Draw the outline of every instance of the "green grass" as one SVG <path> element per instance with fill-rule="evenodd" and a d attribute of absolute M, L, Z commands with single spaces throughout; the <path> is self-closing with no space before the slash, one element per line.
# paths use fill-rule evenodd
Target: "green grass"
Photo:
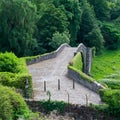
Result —
<path fill-rule="evenodd" d="M 68 68 L 75 71 L 80 74 L 81 78 L 82 78 L 87 81 L 91 83 L 91 82 L 95 81 L 93 78 L 84 73 L 80 70 L 77 69 L 72 66 L 68 66 Z"/>
<path fill-rule="evenodd" d="M 111 79 L 120 80 L 120 73 L 119 75 L 120 71 L 120 50 L 116 50 L 118 51 L 103 51 L 105 52 L 101 55 L 94 57 L 93 60 L 91 73 L 92 77 L 98 81 L 100 81 L 102 79 L 107 78 Z"/>
<path fill-rule="evenodd" d="M 82 71 L 82 65 L 83 67 L 82 60 L 81 53 L 77 53 L 71 61 L 70 64 L 72 66 L 78 70 Z"/>
<path fill-rule="evenodd" d="M 82 72 L 82 66 L 83 66 L 81 53 L 77 53 L 74 57 L 69 64 L 68 68 L 73 70 L 80 74 L 81 78 L 83 78 L 83 79 L 88 81 L 91 82 L 96 81 L 94 79 Z"/>

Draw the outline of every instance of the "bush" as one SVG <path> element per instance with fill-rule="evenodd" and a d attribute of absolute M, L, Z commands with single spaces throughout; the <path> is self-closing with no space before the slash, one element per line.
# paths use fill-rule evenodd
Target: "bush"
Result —
<path fill-rule="evenodd" d="M 5 52 L 7 53 L 0 53 L 0 72 L 7 72 L 18 73 L 19 71 L 18 67 L 19 63 L 19 59 L 13 54 L 15 53 L 11 53 Z"/>
<path fill-rule="evenodd" d="M 8 86 L 17 88 L 18 89 L 22 89 L 25 96 L 25 82 L 27 78 L 28 80 L 28 85 L 29 83 L 28 87 L 28 91 L 29 95 L 27 96 L 31 97 L 32 95 L 32 79 L 31 75 L 26 73 L 27 74 L 23 73 L 25 74 L 17 74 L 6 72 L 0 72 L 0 84 L 5 85 L 3 86 Z"/>
<path fill-rule="evenodd" d="M 30 112 L 28 108 L 28 107 L 24 101 L 24 100 L 19 94 L 15 92 L 12 88 L 4 87 L 0 85 L 0 118 L 3 120 L 17 120 L 17 117 L 18 119 L 21 115 L 23 118 L 27 118 L 27 120 L 28 120 L 30 115 L 29 112 Z"/>
<path fill-rule="evenodd" d="M 50 111 L 57 110 L 57 112 L 61 113 L 64 112 L 65 108 L 67 104 L 68 103 L 66 103 L 62 101 L 51 101 L 49 100 L 45 101 L 40 101 L 41 108 L 42 106 L 48 114 Z"/>
<path fill-rule="evenodd" d="M 103 89 L 105 90 L 100 90 L 100 94 L 102 101 L 109 105 L 108 110 L 109 108 L 109 113 L 113 115 L 118 117 L 119 119 L 120 117 L 120 90 L 115 90 L 107 89 Z"/>
<path fill-rule="evenodd" d="M 28 80 L 28 85 L 29 83 L 28 91 L 29 95 L 28 93 L 28 97 L 31 97 L 32 95 L 32 77 L 28 72 L 28 68 L 27 70 L 25 59 L 21 58 L 17 58 L 13 53 L 8 53 L 6 52 L 5 54 L 1 53 L 0 56 L 1 57 L 0 60 L 0 84 L 7 86 L 14 87 L 18 89 L 22 89 L 25 96 L 25 83 L 27 78 Z"/>
<path fill-rule="evenodd" d="M 116 80 L 112 79 L 114 80 L 110 79 L 104 79 L 100 81 L 100 83 L 105 84 L 110 88 L 113 89 L 120 89 L 120 80 Z"/>

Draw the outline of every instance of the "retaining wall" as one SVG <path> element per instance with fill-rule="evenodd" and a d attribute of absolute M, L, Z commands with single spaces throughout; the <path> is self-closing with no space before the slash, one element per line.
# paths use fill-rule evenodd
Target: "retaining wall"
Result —
<path fill-rule="evenodd" d="M 65 47 L 71 47 L 66 43 L 65 43 L 61 45 L 57 50 L 50 53 L 45 54 L 40 56 L 36 58 L 33 58 L 31 61 L 27 62 L 27 66 L 28 65 L 40 62 L 46 60 L 51 59 L 57 57 L 57 55 L 59 55 Z"/>
<path fill-rule="evenodd" d="M 68 77 L 76 81 L 84 86 L 97 93 L 99 92 L 99 89 L 103 89 L 106 88 L 97 82 L 95 81 L 90 81 L 86 80 L 81 77 L 80 73 L 77 72 L 69 68 L 68 69 Z"/>

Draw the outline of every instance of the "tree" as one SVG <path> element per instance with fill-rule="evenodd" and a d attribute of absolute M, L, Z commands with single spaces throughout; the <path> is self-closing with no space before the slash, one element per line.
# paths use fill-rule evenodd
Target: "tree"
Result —
<path fill-rule="evenodd" d="M 59 8 L 57 8 L 52 4 L 47 4 L 46 8 L 47 8 L 44 12 L 43 14 L 39 19 L 37 23 L 37 33 L 36 35 L 39 46 L 40 52 L 42 52 L 42 53 L 51 51 L 54 49 L 50 46 L 49 42 L 50 44 L 52 37 L 54 33 L 58 31 L 60 33 L 64 33 L 62 32 L 67 31 L 68 25 L 67 18 L 63 11 Z M 44 6 L 42 7 L 45 7 L 45 3 Z"/>
<path fill-rule="evenodd" d="M 86 46 L 90 47 L 94 47 L 92 46 L 96 47 L 97 52 L 100 52 L 103 46 L 103 37 L 101 33 L 101 30 L 100 30 L 98 22 L 96 18 L 95 19 L 95 14 L 92 8 L 89 3 L 88 3 L 84 1 L 83 2 L 83 12 L 81 21 L 79 34 L 78 37 L 79 41 L 77 42 L 83 42 Z"/>
<path fill-rule="evenodd" d="M 4 52 L 6 51 L 10 51 L 14 52 L 17 56 L 21 56 L 30 55 L 34 54 L 34 51 L 37 47 L 37 43 L 35 39 L 33 37 L 35 27 L 36 17 L 36 6 L 31 3 L 30 1 L 26 0 L 5 0 L 1 0 L 0 3 L 0 21 L 1 19 L 0 26 L 0 51 Z"/>
<path fill-rule="evenodd" d="M 116 28 L 115 27 L 113 24 L 107 23 L 103 23 L 101 30 L 104 38 L 105 40 L 105 46 L 106 48 L 111 50 L 115 50 L 119 48 L 120 48 L 120 31 Z"/>
<path fill-rule="evenodd" d="M 52 3 L 56 4 L 54 5 L 60 8 L 64 7 L 64 9 L 62 9 L 66 15 L 68 19 L 69 25 L 68 27 L 70 35 L 71 35 L 71 39 L 70 43 L 73 47 L 74 46 L 76 45 L 77 37 L 78 32 L 80 28 L 81 14 L 81 9 L 79 0 L 56 0 L 58 1 L 54 0 L 54 2 Z"/>
<path fill-rule="evenodd" d="M 69 45 L 70 41 L 70 36 L 68 32 L 65 32 L 61 33 L 58 32 L 54 33 L 51 41 L 50 44 L 52 47 L 52 48 L 57 49 L 60 45 L 64 43 L 68 43 Z"/>
<path fill-rule="evenodd" d="M 87 0 L 89 1 L 91 5 L 93 5 L 95 12 L 96 16 L 98 19 L 103 21 L 104 20 L 109 20 L 110 18 L 110 7 L 108 5 L 108 1 L 106 0 Z"/>

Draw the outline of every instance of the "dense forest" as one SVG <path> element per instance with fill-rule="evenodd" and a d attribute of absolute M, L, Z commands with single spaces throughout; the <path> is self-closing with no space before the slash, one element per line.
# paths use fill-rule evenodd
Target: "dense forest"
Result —
<path fill-rule="evenodd" d="M 56 49 L 60 45 L 65 42 L 70 44 L 72 46 L 77 46 L 80 42 L 84 43 L 87 47 L 95 47 L 98 54 L 105 48 L 113 50 L 120 48 L 120 0 L 0 0 L 0 52 L 10 51 L 14 52 L 18 56 L 27 56 L 40 54 L 52 51 Z"/>

